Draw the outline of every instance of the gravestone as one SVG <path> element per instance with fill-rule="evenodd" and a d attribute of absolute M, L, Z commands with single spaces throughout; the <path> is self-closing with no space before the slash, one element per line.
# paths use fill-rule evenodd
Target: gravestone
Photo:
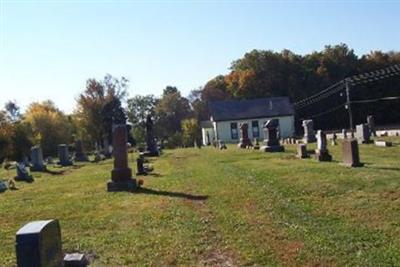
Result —
<path fill-rule="evenodd" d="M 304 143 L 312 143 L 316 142 L 315 132 L 314 131 L 313 124 L 313 120 L 303 120 L 302 125 L 304 129 Z"/>
<path fill-rule="evenodd" d="M 227 148 L 224 141 L 220 140 L 218 140 L 218 147 L 220 150 L 224 150 L 227 149 Z"/>
<path fill-rule="evenodd" d="M 350 167 L 359 167 L 364 165 L 361 163 L 360 162 L 358 146 L 358 143 L 356 139 L 347 139 L 343 141 L 342 146 L 342 161 L 343 161 L 342 165 Z"/>
<path fill-rule="evenodd" d="M 16 168 L 17 176 L 15 178 L 16 181 L 20 181 L 33 182 L 34 179 L 33 178 L 29 173 L 24 163 L 18 163 L 16 164 Z"/>
<path fill-rule="evenodd" d="M 85 267 L 89 265 L 89 262 L 85 254 L 79 253 L 72 253 L 70 254 L 66 254 L 63 260 L 63 267 Z"/>
<path fill-rule="evenodd" d="M 0 193 L 5 192 L 8 188 L 6 183 L 2 181 L 0 181 Z"/>
<path fill-rule="evenodd" d="M 69 150 L 67 145 L 65 144 L 62 144 L 58 145 L 58 154 L 59 160 L 58 164 L 62 166 L 69 166 L 73 165 L 72 161 L 70 159 L 69 154 Z"/>
<path fill-rule="evenodd" d="M 342 133 L 343 139 L 346 139 L 347 137 L 347 130 L 346 129 L 342 129 Z"/>
<path fill-rule="evenodd" d="M 58 267 L 62 266 L 63 254 L 62 256 L 61 233 L 58 220 L 47 220 L 43 221 L 34 221 L 27 224 L 20 228 L 16 234 L 16 245 L 17 267 Z"/>
<path fill-rule="evenodd" d="M 137 166 L 137 171 L 136 175 L 145 175 L 149 174 L 145 171 L 144 164 L 144 160 L 143 156 L 139 156 L 136 160 Z"/>
<path fill-rule="evenodd" d="M 260 148 L 260 146 L 257 138 L 254 138 L 254 144 L 253 149 L 255 150 L 259 150 Z"/>
<path fill-rule="evenodd" d="M 279 134 L 278 130 L 279 126 L 279 120 L 277 119 L 271 119 L 265 123 L 263 129 L 264 133 L 264 137 L 263 146 L 259 149 L 265 152 L 282 152 L 284 151 L 284 147 L 280 144 L 279 139 Z"/>
<path fill-rule="evenodd" d="M 337 144 L 337 137 L 336 133 L 333 133 L 332 140 L 331 139 L 331 144 L 332 146 L 336 146 Z"/>
<path fill-rule="evenodd" d="M 376 131 L 375 128 L 375 121 L 373 116 L 372 115 L 368 115 L 370 116 L 367 116 L 367 122 L 370 133 L 373 137 L 377 137 Z"/>
<path fill-rule="evenodd" d="M 318 130 L 317 133 L 317 148 L 315 151 L 315 156 L 318 161 L 330 161 L 332 160 L 332 156 L 329 153 L 328 149 L 327 148 L 327 140 L 326 135 L 322 130 Z"/>
<path fill-rule="evenodd" d="M 83 145 L 81 139 L 80 141 L 79 139 L 75 141 L 75 153 L 74 160 L 78 162 L 87 162 L 88 160 L 88 158 L 84 151 Z"/>
<path fill-rule="evenodd" d="M 377 140 L 376 142 L 375 140 L 375 145 L 381 147 L 391 147 L 393 145 L 392 142 L 386 141 L 381 141 Z"/>
<path fill-rule="evenodd" d="M 146 155 L 149 156 L 159 156 L 160 153 L 158 149 L 156 139 L 155 139 L 153 123 L 152 119 L 150 115 L 147 116 L 146 125 L 146 140 L 147 148 Z"/>
<path fill-rule="evenodd" d="M 138 188 L 137 187 L 136 180 L 132 178 L 132 172 L 128 165 L 128 153 L 126 144 L 127 142 L 127 130 L 125 124 L 118 124 L 113 126 L 113 144 L 114 164 L 114 168 L 111 173 L 111 181 L 107 182 L 107 187 L 108 191 L 132 191 Z"/>
<path fill-rule="evenodd" d="M 33 146 L 31 149 L 31 164 L 30 171 L 44 171 L 46 170 L 46 166 L 44 163 L 42 150 L 40 146 Z"/>
<path fill-rule="evenodd" d="M 298 144 L 297 149 L 297 157 L 300 158 L 308 158 L 309 156 L 307 150 L 306 144 Z"/>
<path fill-rule="evenodd" d="M 360 145 L 361 144 L 366 144 L 371 143 L 370 136 L 370 132 L 367 124 L 361 124 L 356 126 L 356 137 Z"/>
<path fill-rule="evenodd" d="M 246 123 L 241 123 L 239 127 L 240 129 L 241 138 L 240 139 L 240 143 L 238 145 L 239 148 L 247 148 L 252 147 L 252 144 L 248 136 L 248 124 Z"/>

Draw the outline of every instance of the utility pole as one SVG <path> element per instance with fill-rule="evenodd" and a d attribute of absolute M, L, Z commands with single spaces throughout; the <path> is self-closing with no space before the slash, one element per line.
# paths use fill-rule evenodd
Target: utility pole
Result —
<path fill-rule="evenodd" d="M 348 109 L 349 117 L 350 128 L 352 132 L 354 130 L 353 119 L 351 107 L 350 94 L 350 89 L 347 78 L 344 80 L 346 91 L 346 99 L 347 97 L 346 104 L 346 108 Z"/>

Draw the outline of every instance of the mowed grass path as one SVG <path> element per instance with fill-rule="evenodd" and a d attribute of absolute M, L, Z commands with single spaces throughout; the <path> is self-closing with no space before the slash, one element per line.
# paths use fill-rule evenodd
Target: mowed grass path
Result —
<path fill-rule="evenodd" d="M 143 178 L 145 190 L 139 193 L 107 193 L 105 189 L 112 167 L 112 161 L 84 164 L 74 168 L 62 168 L 67 171 L 62 175 L 54 175 L 34 173 L 36 180 L 33 184 L 17 183 L 19 190 L 0 194 L 0 266 L 15 266 L 15 233 L 22 225 L 32 220 L 59 218 L 62 228 L 63 248 L 66 252 L 81 251 L 94 256 L 93 266 L 400 266 L 400 150 L 399 139 L 393 139 L 398 145 L 390 148 L 381 148 L 370 145 L 360 145 L 360 155 L 366 167 L 351 169 L 339 165 L 341 156 L 340 147 L 329 147 L 335 161 L 328 163 L 319 163 L 312 159 L 301 160 L 294 158 L 295 146 L 286 146 L 286 153 L 263 153 L 259 151 L 239 150 L 233 145 L 223 152 L 210 147 L 201 149 L 182 149 L 165 151 L 163 156 L 152 161 L 155 168 L 154 173 Z M 6 175 L 3 169 L 0 176 Z"/>

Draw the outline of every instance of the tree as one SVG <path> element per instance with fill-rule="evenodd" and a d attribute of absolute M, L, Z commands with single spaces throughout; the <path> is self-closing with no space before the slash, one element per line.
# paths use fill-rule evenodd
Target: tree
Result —
<path fill-rule="evenodd" d="M 105 137 L 111 142 L 112 123 L 126 123 L 126 116 L 122 104 L 124 101 L 127 94 L 128 82 L 126 78 L 117 79 L 107 74 L 102 81 L 91 79 L 87 80 L 85 91 L 78 96 L 77 103 L 77 107 L 76 112 L 77 120 L 82 131 L 80 134 L 85 134 L 90 141 L 101 143 Z"/>
<path fill-rule="evenodd" d="M 5 111 L 6 111 L 9 118 L 12 122 L 15 122 L 21 119 L 20 109 L 16 102 L 14 101 L 8 101 L 5 105 Z"/>
<path fill-rule="evenodd" d="M 198 142 L 199 138 L 199 127 L 198 123 L 196 119 L 192 118 L 193 119 L 186 119 L 182 121 L 182 130 L 183 144 L 186 146 L 194 146 L 194 144 Z"/>
<path fill-rule="evenodd" d="M 190 105 L 188 99 L 181 96 L 181 94 L 176 87 L 167 86 L 163 93 L 161 99 L 157 102 L 155 110 L 157 120 L 155 124 L 156 131 L 158 136 L 163 139 L 167 139 L 173 135 L 177 132 L 181 132 L 181 121 L 191 115 Z"/>
<path fill-rule="evenodd" d="M 71 123 L 63 112 L 59 110 L 51 100 L 40 102 L 35 102 L 30 104 L 24 116 L 24 123 L 29 124 L 32 130 L 32 136 L 36 143 L 40 144 L 45 155 L 55 155 L 57 150 L 57 145 L 65 143 L 67 144 L 71 141 L 72 133 L 71 128 Z"/>

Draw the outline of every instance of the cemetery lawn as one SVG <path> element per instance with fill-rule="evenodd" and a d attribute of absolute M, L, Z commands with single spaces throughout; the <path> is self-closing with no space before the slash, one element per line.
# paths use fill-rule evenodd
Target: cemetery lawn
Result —
<path fill-rule="evenodd" d="M 360 158 L 366 165 L 362 168 L 347 168 L 339 165 L 341 155 L 340 146 L 330 147 L 334 162 L 319 163 L 312 159 L 299 160 L 294 157 L 295 145 L 286 145 L 286 153 L 263 153 L 259 151 L 241 150 L 232 145 L 228 145 L 228 150 L 220 151 L 210 147 L 199 149 L 191 148 L 164 151 L 162 157 L 150 160 L 155 169 L 153 173 L 143 178 L 145 189 L 138 193 L 106 193 L 106 185 L 112 166 L 112 160 L 57 169 L 66 171 L 57 175 L 34 173 L 35 183 L 16 182 L 19 190 L 0 193 L 0 266 L 15 266 L 15 233 L 22 225 L 32 220 L 56 218 L 60 220 L 64 252 L 78 251 L 88 253 L 94 260 L 92 266 L 400 266 L 400 138 L 394 138 L 395 146 L 387 148 L 364 145 L 360 145 Z M 7 178 L 7 173 L 1 169 L 0 177 Z"/>

